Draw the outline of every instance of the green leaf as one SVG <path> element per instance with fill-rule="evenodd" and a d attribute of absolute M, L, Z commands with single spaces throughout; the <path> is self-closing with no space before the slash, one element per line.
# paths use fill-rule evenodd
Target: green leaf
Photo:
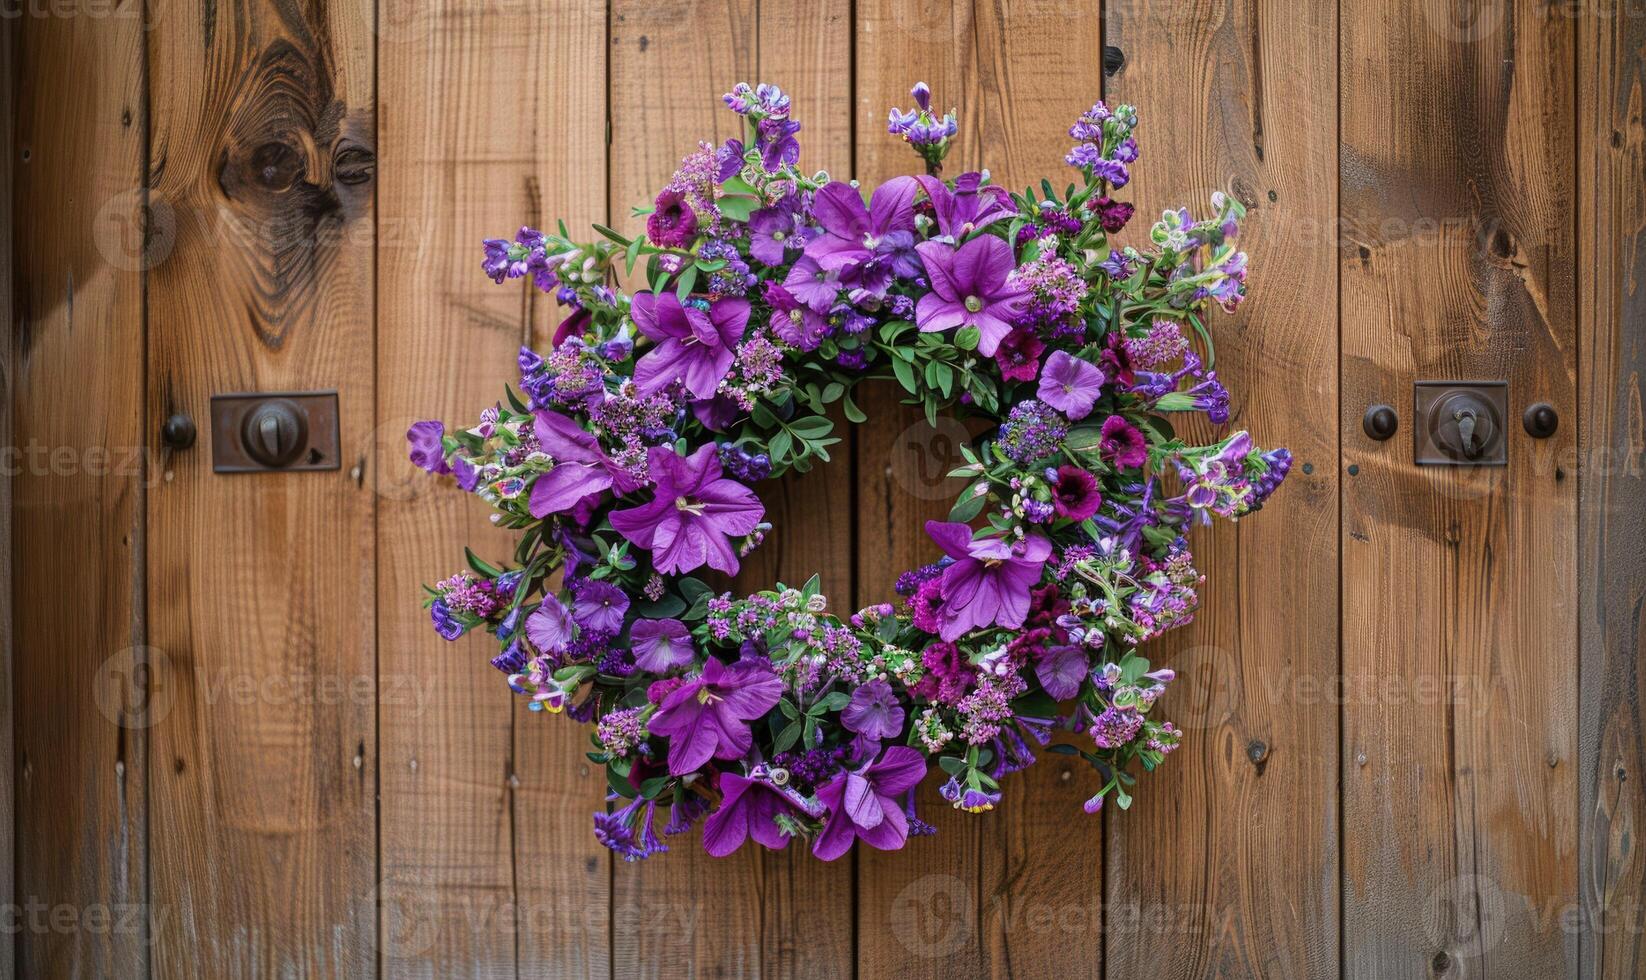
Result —
<path fill-rule="evenodd" d="M 959 349 L 970 351 L 975 350 L 980 342 L 981 332 L 979 328 L 975 326 L 967 325 L 955 334 L 954 343 Z"/>
<path fill-rule="evenodd" d="M 913 394 L 919 392 L 919 386 L 914 374 L 914 370 L 911 364 L 900 358 L 893 358 L 892 363 L 895 376 L 904 389 Z"/>
<path fill-rule="evenodd" d="M 789 452 L 792 447 L 793 438 L 787 430 L 776 433 L 768 443 L 768 452 L 774 464 L 787 459 Z"/>
<path fill-rule="evenodd" d="M 968 522 L 978 515 L 987 501 L 987 495 L 979 496 L 968 490 L 956 503 L 950 512 L 948 520 L 955 522 Z"/>
<path fill-rule="evenodd" d="M 676 285 L 675 291 L 677 298 L 683 301 L 690 295 L 696 283 L 699 272 L 695 264 L 687 267 L 682 273 Z"/>
<path fill-rule="evenodd" d="M 788 751 L 799 739 L 802 729 L 799 721 L 785 727 L 774 740 L 774 751 L 778 753 Z"/>
<path fill-rule="evenodd" d="M 855 424 L 860 424 L 867 421 L 867 417 L 848 394 L 844 399 L 842 405 L 842 409 L 845 416 L 849 421 Z"/>
<path fill-rule="evenodd" d="M 627 248 L 632 244 L 631 240 L 603 224 L 595 223 L 591 225 L 596 232 L 607 238 L 620 246 Z M 561 236 L 565 237 L 563 231 Z"/>
<path fill-rule="evenodd" d="M 943 770 L 954 776 L 958 776 L 966 772 L 969 767 L 965 760 L 954 756 L 943 755 L 938 757 L 938 763 Z"/>

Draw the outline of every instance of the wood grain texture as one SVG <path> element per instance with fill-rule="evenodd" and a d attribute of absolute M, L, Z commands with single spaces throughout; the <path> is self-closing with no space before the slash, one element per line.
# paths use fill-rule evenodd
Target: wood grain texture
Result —
<path fill-rule="evenodd" d="M 1646 20 L 1609 2 L 1579 24 L 1579 79 L 1578 148 L 1579 388 L 1582 398 L 1579 440 L 1580 726 L 1580 972 L 1584 977 L 1632 978 L 1646 972 L 1646 866 L 1637 847 L 1646 825 L 1646 798 L 1639 784 L 1646 770 L 1646 723 L 1641 714 L 1646 688 L 1640 659 L 1646 636 L 1646 554 L 1638 545 L 1646 536 L 1646 418 L 1643 414 L 1641 380 L 1646 371 L 1646 297 L 1639 288 L 1646 273 L 1646 197 L 1640 177 L 1646 169 Z"/>
<path fill-rule="evenodd" d="M 500 398 L 517 350 L 548 322 L 549 307 L 523 283 L 497 287 L 479 272 L 479 242 L 561 212 L 582 221 L 604 217 L 604 13 L 580 4 L 521 5 L 481 1 L 385 4 L 379 11 L 379 95 L 382 112 L 378 365 L 386 383 L 379 401 L 375 464 L 382 514 L 377 548 L 383 576 L 380 674 L 419 686 L 426 696 L 413 711 L 385 708 L 382 715 L 381 938 L 383 975 L 414 977 L 606 976 L 609 862 L 589 833 L 589 816 L 602 800 L 604 778 L 579 761 L 587 737 L 566 719 L 526 714 L 486 658 L 494 653 L 480 638 L 446 644 L 406 604 L 422 587 L 461 569 L 466 543 L 494 562 L 512 553 L 512 539 L 489 524 L 486 505 L 417 470 L 406 459 L 404 433 L 414 419 L 437 418 L 462 426 Z"/>
<path fill-rule="evenodd" d="M 1336 261 L 1327 239 L 1336 217 L 1336 16 L 1333 7 L 1252 0 L 1219 5 L 1112 1 L 1106 6 L 1105 41 L 1123 62 L 1105 88 L 1109 104 L 1132 103 L 1138 109 L 1141 156 L 1122 195 L 1139 209 L 1122 240 L 1142 246 L 1155 215 L 1181 205 L 1202 216 L 1215 189 L 1237 198 L 1249 209 L 1240 244 L 1252 258 L 1250 297 L 1235 316 L 1210 313 L 1218 376 L 1233 394 L 1231 422 L 1215 428 L 1202 416 L 1174 416 L 1178 430 L 1203 443 L 1245 428 L 1265 447 L 1288 446 L 1296 459 L 1286 484 L 1254 519 L 1193 530 L 1189 539 L 1206 579 L 1195 623 L 1144 650 L 1154 664 L 1175 667 L 1180 675 L 1159 706 L 1186 734 L 1182 749 L 1139 785 L 1133 809 L 1109 813 L 1107 949 L 1110 975 L 1325 977 L 1337 972 L 1338 704 L 1330 695 L 1338 669 L 1336 432 L 1326 423 L 1337 411 Z M 1158 846 L 1162 826 L 1171 826 L 1169 844 Z"/>
<path fill-rule="evenodd" d="M 1534 1 L 1481 7 L 1460 22 L 1450 5 L 1410 2 L 1344 7 L 1340 49 L 1342 386 L 1343 730 L 1343 958 L 1347 976 L 1559 976 L 1576 970 L 1576 936 L 1563 919 L 1577 900 L 1577 662 L 1568 652 L 1577 634 L 1576 480 L 1567 465 L 1577 437 L 1569 426 L 1540 442 L 1521 430 L 1519 414 L 1532 401 L 1548 401 L 1565 418 L 1577 409 L 1573 205 L 1574 23 Z M 1507 468 L 1415 467 L 1412 384 L 1419 379 L 1507 379 Z M 1378 444 L 1360 431 L 1366 405 L 1392 403 L 1403 415 L 1400 435 Z"/>
<path fill-rule="evenodd" d="M 16 614 L 16 891 L 25 915 L 15 936 L 17 970 L 22 977 L 146 976 L 146 724 L 150 723 L 143 625 L 143 271 L 160 250 L 146 233 L 144 207 L 144 58 L 141 22 L 134 17 L 92 18 L 74 6 L 67 16 L 34 18 L 19 32 L 15 129 L 16 276 L 10 330 L 14 365 L 9 387 L 18 472 L 13 484 L 14 564 L 28 573 L 10 583 Z M 97 908 L 125 915 L 124 928 L 88 928 Z M 49 916 L 61 907 L 74 927 L 61 929 Z M 73 411 L 64 409 L 64 394 L 73 392 Z"/>
<path fill-rule="evenodd" d="M 157 937 L 151 961 L 160 976 L 362 975 L 373 968 L 376 786 L 374 499 L 362 476 L 372 417 L 374 70 L 370 3 L 363 0 L 300 10 L 271 1 L 202 8 L 181 2 L 157 4 L 147 37 L 152 95 L 149 165 L 152 205 L 173 217 L 173 247 L 148 271 L 148 407 L 154 420 L 184 411 L 200 423 L 195 447 L 162 458 L 148 505 L 149 614 L 157 684 L 169 684 L 171 700 L 152 728 L 150 849 Z M 218 476 L 211 471 L 210 396 L 218 392 L 338 390 L 342 468 L 327 472 Z"/>
<path fill-rule="evenodd" d="M 936 794 L 940 779 L 929 779 L 919 798 L 920 815 L 938 828 L 936 836 L 913 839 L 903 851 L 885 854 L 866 849 L 859 852 L 858 971 L 863 977 L 1094 974 L 1101 968 L 1102 825 L 1079 810 L 1093 775 L 1072 771 L 1063 757 L 1050 758 L 1002 783 L 1006 801 L 998 811 L 973 816 L 953 809 Z M 950 176 L 986 166 L 997 181 L 1014 188 L 1060 170 L 1068 125 L 1100 95 L 1101 36 L 1098 4 L 988 3 L 952 7 L 908 0 L 870 0 L 857 4 L 856 175 L 868 185 L 922 167 L 914 152 L 884 131 L 888 106 L 908 106 L 913 82 L 925 80 L 938 106 L 960 106 L 960 129 L 945 169 Z M 861 400 L 871 420 L 858 432 L 859 528 L 858 582 L 860 603 L 890 600 L 897 575 L 938 556 L 923 528 L 927 519 L 944 519 L 963 483 L 942 479 L 960 460 L 957 445 L 968 437 L 964 424 L 951 420 L 930 428 L 918 412 L 901 405 L 893 383 L 879 382 Z"/>
<path fill-rule="evenodd" d="M 15 830 L 14 729 L 15 719 L 13 679 L 14 642 L 12 615 L 12 481 L 19 473 L 8 458 L 0 476 L 0 582 L 8 583 L 0 591 L 0 854 L 8 857 L 0 863 L 0 906 L 9 907 L 15 903 Z M 7 311 L 8 325 L 0 334 L 0 443 L 0 447 L 14 447 L 11 404 L 16 382 L 12 357 L 14 297 L 13 290 L 13 212 L 14 108 L 16 75 L 15 20 L 0 24 L 0 310 Z M 15 934 L 8 931 L 0 937 L 0 980 L 15 980 L 17 963 Z"/>

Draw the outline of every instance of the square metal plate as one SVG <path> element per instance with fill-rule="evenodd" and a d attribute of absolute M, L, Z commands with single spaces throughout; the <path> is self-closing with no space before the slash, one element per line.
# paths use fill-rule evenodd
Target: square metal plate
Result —
<path fill-rule="evenodd" d="M 211 435 L 213 471 L 217 473 L 252 473 L 338 470 L 341 466 L 338 402 L 335 390 L 303 392 L 257 392 L 216 394 L 211 399 Z M 243 441 L 245 418 L 264 403 L 271 401 L 287 402 L 304 421 L 305 443 L 291 462 L 282 466 L 266 466 L 248 452 Z"/>
<path fill-rule="evenodd" d="M 1508 385 L 1506 381 L 1419 381 L 1414 383 L 1414 462 L 1419 465 L 1448 466 L 1503 466 L 1507 464 L 1508 426 Z M 1485 408 L 1485 419 L 1479 424 L 1490 429 L 1481 433 L 1482 450 L 1476 457 L 1466 458 L 1447 451 L 1446 444 L 1456 442 L 1457 431 L 1453 408 L 1465 396 L 1472 399 L 1466 404 L 1479 404 Z"/>

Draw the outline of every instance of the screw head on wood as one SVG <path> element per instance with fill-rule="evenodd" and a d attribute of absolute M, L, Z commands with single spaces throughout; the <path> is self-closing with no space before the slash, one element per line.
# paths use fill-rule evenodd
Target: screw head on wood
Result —
<path fill-rule="evenodd" d="M 1394 435 L 1398 428 L 1398 416 L 1391 406 L 1379 403 L 1368 408 L 1363 418 L 1363 429 L 1370 438 L 1380 441 L 1386 440 Z"/>
<path fill-rule="evenodd" d="M 1523 414 L 1523 425 L 1528 434 L 1535 438 L 1543 439 L 1553 435 L 1558 427 L 1558 414 L 1551 404 L 1541 402 L 1530 405 Z"/>
<path fill-rule="evenodd" d="M 161 434 L 164 444 L 174 450 L 186 450 L 194 444 L 197 433 L 194 421 L 187 414 L 177 413 L 167 418 L 163 424 Z"/>

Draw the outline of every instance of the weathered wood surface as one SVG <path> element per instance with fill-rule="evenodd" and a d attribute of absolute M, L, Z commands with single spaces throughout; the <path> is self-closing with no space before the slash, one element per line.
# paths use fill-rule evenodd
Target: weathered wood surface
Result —
<path fill-rule="evenodd" d="M 1641 232 L 1645 30 L 1626 5 L 1268 4 L 859 1 L 338 0 L 81 3 L 0 21 L 16 35 L 0 57 L 16 106 L 0 142 L 16 217 L 5 385 L 20 468 L 13 478 L 14 751 L 0 753 L 0 824 L 14 789 L 16 932 L 0 929 L 0 976 L 841 976 L 1636 976 L 1642 969 L 1640 638 L 1644 629 Z M 883 122 L 920 78 L 963 115 L 951 173 L 986 165 L 1007 185 L 1059 171 L 1068 122 L 1100 95 L 1140 106 L 1134 241 L 1162 208 L 1232 192 L 1251 207 L 1252 300 L 1214 328 L 1240 426 L 1296 453 L 1291 482 L 1257 520 L 1195 537 L 1209 585 L 1198 624 L 1150 651 L 1185 673 L 1163 707 L 1190 737 L 1124 813 L 1080 814 L 1091 775 L 1055 756 L 1012 778 L 999 811 L 962 815 L 925 787 L 921 811 L 942 834 L 823 866 L 800 851 L 707 859 L 690 837 L 647 866 L 616 865 L 588 832 L 605 790 L 578 725 L 525 712 L 473 642 L 444 643 L 415 606 L 420 587 L 459 568 L 465 542 L 496 558 L 506 547 L 479 505 L 411 468 L 402 435 L 415 418 L 464 420 L 498 397 L 520 343 L 543 340 L 560 315 L 551 298 L 483 279 L 477 243 L 524 223 L 625 226 L 695 142 L 735 132 L 717 97 L 736 81 L 765 79 L 795 92 L 806 164 L 872 182 L 918 165 Z M 934 555 L 920 525 L 947 512 L 958 423 L 932 429 L 881 386 L 827 468 L 765 494 L 777 530 L 738 581 L 749 588 L 820 572 L 837 609 L 887 598 L 896 575 Z M 336 473 L 225 477 L 209 473 L 209 435 L 181 454 L 161 447 L 160 421 L 179 410 L 204 423 L 212 392 L 336 387 L 342 396 L 344 467 Z M 1411 465 L 1412 380 L 1496 376 L 1510 380 L 1509 468 L 1474 472 Z M 1401 410 L 1402 432 L 1385 444 L 1364 437 L 1359 416 L 1375 400 Z M 1519 410 L 1535 399 L 1556 405 L 1562 427 L 1542 443 L 1520 431 Z M 29 924 L 29 902 L 74 912 L 73 928 Z M 368 694 L 305 702 L 305 680 Z"/>
<path fill-rule="evenodd" d="M 1646 366 L 1646 196 L 1640 175 L 1646 170 L 1646 20 L 1610 2 L 1578 26 L 1579 97 L 1577 167 L 1579 229 L 1578 266 L 1580 429 L 1576 460 L 1562 457 L 1562 464 L 1579 478 L 1580 761 L 1579 964 L 1583 975 L 1610 978 L 1637 977 L 1646 971 L 1646 908 L 1642 904 L 1646 880 L 1639 835 L 1645 830 L 1646 720 L 1641 716 L 1646 687 L 1640 660 L 1646 641 L 1646 478 L 1646 419 L 1642 406 L 1642 379 Z"/>
<path fill-rule="evenodd" d="M 13 186 L 16 29 L 12 21 L 0 25 L 0 310 L 13 310 Z M 13 662 L 14 654 L 11 589 L 0 592 L 0 855 L 15 855 L 15 819 Z M 0 447 L 14 447 L 11 401 L 15 386 L 11 330 L 0 331 Z M 0 472 L 0 581 L 12 581 L 12 479 L 19 474 L 9 467 Z M 0 980 L 14 980 L 16 973 L 16 936 L 9 931 L 0 936 Z M 15 860 L 0 865 L 0 905 L 9 907 L 15 904 Z"/>
<path fill-rule="evenodd" d="M 1568 419 L 1577 411 L 1573 152 L 1574 22 L 1533 1 L 1477 8 L 1473 20 L 1452 20 L 1445 5 L 1345 5 L 1341 34 L 1342 391 L 1343 747 L 1343 957 L 1346 976 L 1563 976 L 1576 969 L 1576 935 L 1562 920 L 1577 900 L 1577 628 L 1575 426 L 1535 441 L 1519 425 L 1524 406 L 1546 400 Z M 1424 379 L 1503 379 L 1508 381 L 1507 468 L 1416 467 L 1412 464 L 1413 382 Z M 1403 416 L 1400 435 L 1379 444 L 1360 431 L 1365 405 L 1391 403 Z"/>
<path fill-rule="evenodd" d="M 151 966 L 162 976 L 359 975 L 374 964 L 377 804 L 374 498 L 363 476 L 375 402 L 372 346 L 374 254 L 374 51 L 368 0 L 347 0 L 299 11 L 275 2 L 247 2 L 223 11 L 182 2 L 155 4 L 147 31 L 149 97 L 148 182 L 151 207 L 172 218 L 172 247 L 147 267 L 147 419 L 184 412 L 203 423 L 196 446 L 158 460 L 148 500 L 147 564 L 152 680 L 168 700 L 153 699 L 149 771 L 151 900 L 157 912 Z M 338 390 L 341 468 L 309 474 L 214 475 L 211 468 L 210 397 L 218 392 Z M 145 435 L 158 446 L 158 420 Z"/>
<path fill-rule="evenodd" d="M 15 291 L 11 313 L 11 407 L 18 472 L 13 481 L 13 562 L 28 573 L 10 580 L 15 612 L 15 732 L 17 972 L 22 977 L 147 976 L 148 925 L 146 744 L 154 701 L 145 682 L 143 567 L 145 469 L 143 268 L 165 251 L 164 238 L 145 228 L 145 110 L 143 34 L 136 19 L 38 18 L 18 26 L 15 119 Z M 120 928 L 83 929 L 98 908 L 125 916 Z M 54 925 L 49 914 L 60 907 L 70 929 Z"/>
<path fill-rule="evenodd" d="M 1207 214 L 1214 190 L 1233 196 L 1249 209 L 1240 244 L 1254 259 L 1250 296 L 1234 316 L 1211 315 L 1217 374 L 1234 396 L 1230 423 L 1219 428 L 1196 416 L 1189 429 L 1200 442 L 1246 428 L 1267 445 L 1287 445 L 1295 459 L 1286 487 L 1256 518 L 1197 529 L 1191 537 L 1198 568 L 1209 577 L 1195 623 L 1151 646 L 1150 659 L 1180 670 L 1171 717 L 1188 733 L 1184 747 L 1140 789 L 1131 812 L 1110 814 L 1107 946 L 1111 975 L 1315 977 L 1333 974 L 1337 965 L 1338 709 L 1330 693 L 1338 667 L 1338 614 L 1337 577 L 1337 369 L 1336 262 L 1328 239 L 1336 214 L 1336 12 L 1327 5 L 1111 2 L 1106 7 L 1105 39 L 1110 55 L 1109 101 L 1136 105 L 1142 154 L 1125 194 L 1139 209 L 1125 240 L 1145 243 L 1150 221 L 1169 206 Z"/>

